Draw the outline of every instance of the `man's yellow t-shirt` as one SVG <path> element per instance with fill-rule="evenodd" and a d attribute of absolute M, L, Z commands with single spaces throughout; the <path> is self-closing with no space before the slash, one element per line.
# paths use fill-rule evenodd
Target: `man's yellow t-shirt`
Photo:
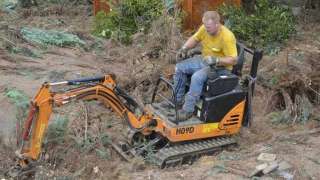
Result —
<path fill-rule="evenodd" d="M 202 44 L 202 56 L 204 57 L 208 56 L 223 57 L 237 57 L 236 39 L 234 35 L 229 29 L 222 25 L 221 26 L 220 30 L 217 34 L 213 36 L 207 33 L 207 32 L 203 24 L 199 29 L 193 36 L 194 39 L 198 41 Z M 226 66 L 227 69 L 232 70 L 232 65 L 230 66 Z"/>

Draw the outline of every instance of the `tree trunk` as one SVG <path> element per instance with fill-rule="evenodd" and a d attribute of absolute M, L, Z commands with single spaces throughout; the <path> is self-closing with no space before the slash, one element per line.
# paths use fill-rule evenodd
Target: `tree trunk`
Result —
<path fill-rule="evenodd" d="M 254 12 L 255 1 L 257 0 L 242 0 L 243 6 L 243 7 L 248 14 L 249 12 L 249 14 Z"/>

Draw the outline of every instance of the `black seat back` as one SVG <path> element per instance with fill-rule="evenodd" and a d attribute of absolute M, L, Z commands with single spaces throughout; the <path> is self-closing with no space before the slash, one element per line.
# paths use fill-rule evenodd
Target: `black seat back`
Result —
<path fill-rule="evenodd" d="M 232 73 L 238 76 L 241 76 L 242 74 L 243 65 L 245 61 L 244 50 L 244 45 L 238 42 L 237 41 L 236 47 L 237 45 L 237 51 L 238 55 L 237 60 L 237 64 L 234 65 L 232 71 Z"/>

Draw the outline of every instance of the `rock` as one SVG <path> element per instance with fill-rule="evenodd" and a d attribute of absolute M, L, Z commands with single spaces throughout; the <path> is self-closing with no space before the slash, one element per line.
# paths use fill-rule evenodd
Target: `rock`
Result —
<path fill-rule="evenodd" d="M 279 164 L 277 162 L 274 162 L 270 163 L 265 169 L 264 168 L 262 172 L 264 173 L 262 174 L 267 174 L 275 170 L 279 167 Z"/>
<path fill-rule="evenodd" d="M 276 155 L 275 154 L 265 153 L 261 153 L 258 157 L 257 159 L 260 161 L 268 161 L 269 162 L 277 160 L 276 159 Z"/>
<path fill-rule="evenodd" d="M 275 161 L 274 161 L 270 163 L 265 163 L 257 165 L 255 168 L 255 170 L 250 173 L 249 177 L 260 176 L 264 175 L 262 174 L 267 174 L 275 170 L 279 167 L 279 164 Z"/>
<path fill-rule="evenodd" d="M 267 163 L 262 163 L 264 164 L 261 164 L 257 166 L 256 167 L 257 170 L 261 170 L 265 169 L 268 165 Z"/>
<path fill-rule="evenodd" d="M 288 170 L 292 168 L 292 165 L 285 161 L 281 161 L 279 164 L 278 170 L 281 171 L 283 171 Z"/>
<path fill-rule="evenodd" d="M 252 171 L 249 175 L 249 177 L 260 176 L 264 173 L 262 173 L 263 169 L 264 169 L 269 165 L 267 163 L 263 163 L 263 164 L 258 165 L 254 168 L 256 169 Z"/>
<path fill-rule="evenodd" d="M 263 169 L 255 169 L 249 174 L 249 178 L 256 176 L 260 176 L 263 175 L 262 170 Z"/>
<path fill-rule="evenodd" d="M 291 174 L 285 171 L 278 171 L 278 175 L 282 177 L 286 180 L 293 180 L 294 179 L 294 175 Z"/>
<path fill-rule="evenodd" d="M 99 171 L 99 167 L 97 166 L 96 165 L 93 169 L 94 173 L 98 173 Z"/>

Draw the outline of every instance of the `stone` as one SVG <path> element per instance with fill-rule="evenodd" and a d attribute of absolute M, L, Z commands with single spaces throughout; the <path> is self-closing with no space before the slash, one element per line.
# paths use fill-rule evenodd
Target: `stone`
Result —
<path fill-rule="evenodd" d="M 256 169 L 252 171 L 249 175 L 249 177 L 259 176 L 262 175 L 263 168 L 264 169 L 269 165 L 267 163 L 263 163 L 263 164 L 258 165 L 254 168 Z"/>
<path fill-rule="evenodd" d="M 255 168 L 249 175 L 249 178 L 256 176 L 261 176 L 263 174 L 261 169 L 259 169 L 259 170 Z"/>
<path fill-rule="evenodd" d="M 268 165 L 267 163 L 262 163 L 264 164 L 257 165 L 256 168 L 257 170 L 261 170 L 265 169 Z"/>
<path fill-rule="evenodd" d="M 264 168 L 262 172 L 264 173 L 262 174 L 267 174 L 275 170 L 279 167 L 279 164 L 277 162 L 274 162 L 270 163 L 265 169 Z"/>
<path fill-rule="evenodd" d="M 285 161 L 281 161 L 279 164 L 278 170 L 281 171 L 283 171 L 288 170 L 292 168 L 292 165 Z"/>
<path fill-rule="evenodd" d="M 265 153 L 261 153 L 258 157 L 257 159 L 260 161 L 266 161 L 271 162 L 276 160 L 276 155 L 275 154 Z"/>
<path fill-rule="evenodd" d="M 286 180 L 293 180 L 294 179 L 294 175 L 288 172 L 284 171 L 278 171 L 278 175 L 282 177 Z"/>

